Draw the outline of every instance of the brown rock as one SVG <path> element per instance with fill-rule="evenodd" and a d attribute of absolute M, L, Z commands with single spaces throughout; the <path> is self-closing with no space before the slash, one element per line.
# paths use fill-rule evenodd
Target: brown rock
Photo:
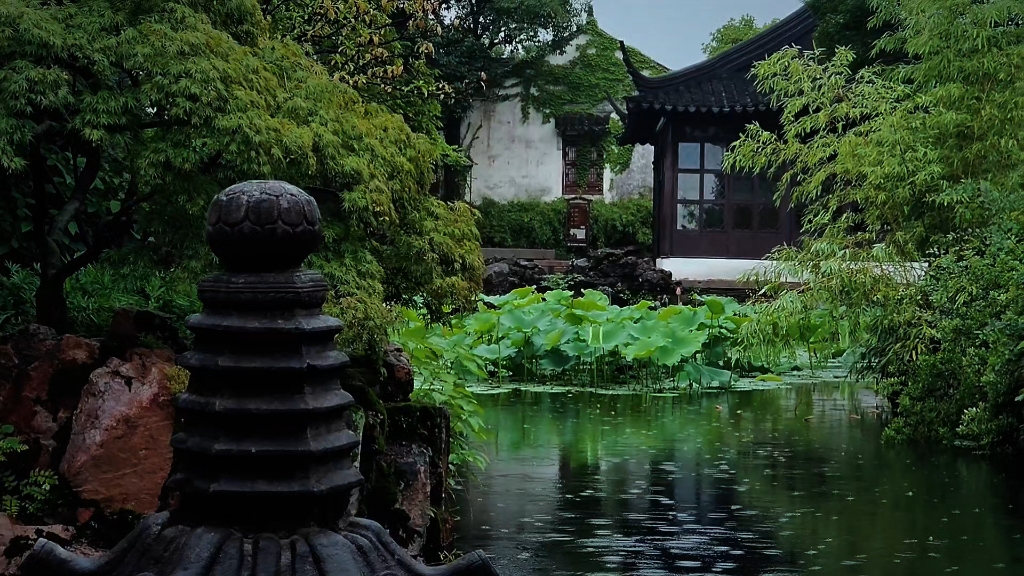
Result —
<path fill-rule="evenodd" d="M 410 358 L 398 344 L 389 344 L 385 351 L 383 366 L 385 375 L 377 391 L 378 398 L 385 403 L 401 403 L 409 401 L 414 388 L 414 376 Z"/>
<path fill-rule="evenodd" d="M 420 445 L 403 443 L 386 449 L 383 461 L 394 471 L 392 481 L 396 483 L 398 500 L 392 513 L 393 521 L 389 527 L 393 537 L 415 558 L 421 554 L 427 538 L 427 530 L 430 523 L 431 498 L 430 455 L 427 449 Z"/>
<path fill-rule="evenodd" d="M 0 575 L 6 576 L 18 574 L 18 568 L 25 557 L 32 549 L 38 540 L 43 538 L 63 546 L 70 546 L 74 545 L 75 530 L 67 526 L 60 525 L 38 526 L 25 526 L 14 524 L 5 515 L 0 515 Z"/>
<path fill-rule="evenodd" d="M 95 510 L 91 508 L 79 508 L 76 512 L 76 519 L 79 525 L 87 523 L 91 519 L 94 514 Z"/>
<path fill-rule="evenodd" d="M 57 348 L 58 360 L 61 366 L 87 366 L 96 361 L 99 353 L 99 346 L 97 342 L 85 339 L 72 335 L 65 335 L 61 340 Z"/>
<path fill-rule="evenodd" d="M 11 341 L 11 346 L 22 366 L 31 365 L 43 357 L 50 350 L 51 344 L 59 339 L 55 331 L 48 327 L 33 324 L 20 331 Z"/>
<path fill-rule="evenodd" d="M 407 403 L 386 405 L 386 431 L 374 422 L 373 413 L 369 413 L 363 431 L 360 455 L 360 470 L 366 481 L 359 504 L 359 516 L 381 523 L 398 544 L 414 555 L 430 562 L 439 562 L 442 552 L 450 549 L 451 537 L 447 482 L 450 435 L 450 416 L 444 408 Z"/>
<path fill-rule="evenodd" d="M 12 382 L 18 368 L 18 359 L 12 347 L 8 345 L 0 346 L 0 386 L 4 386 L 4 383 L 8 383 Z"/>
<path fill-rule="evenodd" d="M 91 375 L 74 418 L 70 442 L 59 470 L 81 499 L 98 502 L 104 509 L 112 511 L 126 509 L 145 514 L 156 512 L 163 483 L 170 470 L 172 455 L 169 443 L 173 427 L 172 393 L 168 384 L 167 371 L 173 366 L 174 354 L 167 350 L 139 350 L 129 351 L 126 362 L 114 357 Z"/>
<path fill-rule="evenodd" d="M 54 542 L 61 545 L 66 545 L 72 542 L 76 533 L 74 529 L 70 527 L 61 525 L 33 526 L 23 526 L 17 525 L 13 527 L 12 539 L 26 538 L 33 541 L 43 538 Z"/>
<path fill-rule="evenodd" d="M 3 551 L 14 537 L 14 527 L 9 517 L 5 514 L 0 514 L 0 554 Z"/>
<path fill-rule="evenodd" d="M 45 468 L 50 466 L 50 455 L 57 447 L 53 437 L 73 413 L 89 373 L 99 361 L 99 346 L 97 342 L 70 335 L 58 337 L 50 329 L 39 326 L 31 326 L 13 339 L 10 346 L 0 347 L 0 374 L 10 374 L 9 378 L 0 380 L 0 421 L 14 426 L 19 435 L 25 437 L 33 451 L 36 467 Z"/>

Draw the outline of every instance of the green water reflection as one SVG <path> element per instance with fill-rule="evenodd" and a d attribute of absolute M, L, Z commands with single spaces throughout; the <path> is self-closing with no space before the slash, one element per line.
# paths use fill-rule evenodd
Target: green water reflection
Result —
<path fill-rule="evenodd" d="M 486 549 L 503 574 L 676 574 L 930 576 L 943 573 L 1024 575 L 1024 516 L 1021 512 L 1021 475 L 1005 464 L 968 455 L 881 445 L 879 437 L 886 414 L 870 392 L 851 386 L 806 387 L 790 389 L 682 396 L 515 392 L 481 396 L 492 435 L 484 446 L 493 463 L 460 497 L 459 549 Z"/>

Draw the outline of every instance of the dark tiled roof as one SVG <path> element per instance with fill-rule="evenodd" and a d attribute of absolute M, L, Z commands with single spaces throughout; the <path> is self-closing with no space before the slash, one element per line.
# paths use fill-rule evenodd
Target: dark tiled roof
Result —
<path fill-rule="evenodd" d="M 671 87 L 642 91 L 637 95 L 626 100 L 629 113 L 633 113 L 636 108 L 672 111 L 709 111 L 714 112 L 748 110 L 766 110 L 770 104 L 765 97 L 756 90 L 753 82 L 745 72 L 730 72 L 716 74 L 683 82 Z"/>
<path fill-rule="evenodd" d="M 638 93 L 626 100 L 629 115 L 647 110 L 717 112 L 767 109 L 770 105 L 768 99 L 757 91 L 750 73 L 753 64 L 788 46 L 811 47 L 817 20 L 808 8 L 802 7 L 773 26 L 750 39 L 698 64 L 657 77 L 649 77 L 633 67 L 627 55 L 624 59 Z"/>

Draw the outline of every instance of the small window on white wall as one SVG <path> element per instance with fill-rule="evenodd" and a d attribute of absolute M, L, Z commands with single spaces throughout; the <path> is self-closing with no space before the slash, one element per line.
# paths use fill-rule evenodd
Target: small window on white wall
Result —
<path fill-rule="evenodd" d="M 585 141 L 563 142 L 563 195 L 592 195 L 599 196 L 604 194 L 604 161 L 603 150 L 596 144 L 592 145 Z M 587 154 L 587 162 L 581 162 L 581 153 Z M 581 169 L 586 169 L 586 179 L 581 178 Z"/>

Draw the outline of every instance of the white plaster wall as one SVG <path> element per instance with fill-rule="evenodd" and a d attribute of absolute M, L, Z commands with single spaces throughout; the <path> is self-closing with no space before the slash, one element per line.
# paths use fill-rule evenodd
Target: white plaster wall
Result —
<path fill-rule="evenodd" d="M 474 163 L 469 199 L 474 202 L 486 197 L 501 201 L 517 199 L 531 199 L 552 200 L 561 196 L 562 168 L 561 142 L 553 122 L 544 124 L 540 113 L 530 114 L 528 119 L 523 118 L 519 100 L 488 102 L 475 107 L 469 116 L 463 132 L 467 135 L 465 144 Z"/>
<path fill-rule="evenodd" d="M 770 262 L 762 260 L 719 258 L 692 258 L 675 257 L 656 259 L 658 268 L 671 272 L 674 280 L 690 280 L 699 281 L 720 280 L 735 281 L 750 273 L 763 273 L 768 269 Z M 912 263 L 899 267 L 874 264 L 852 263 L 848 266 L 855 267 L 869 266 L 876 272 L 889 273 L 903 282 L 910 283 L 921 281 L 928 268 L 927 263 L 922 262 Z M 793 276 L 784 276 L 783 280 L 790 282 L 806 281 L 806 279 Z"/>
<path fill-rule="evenodd" d="M 465 145 L 474 163 L 469 196 L 470 202 L 488 198 L 503 201 L 527 199 L 554 200 L 562 196 L 562 143 L 553 122 L 543 123 L 541 114 L 535 111 L 524 120 L 519 100 L 515 99 L 509 101 L 481 103 L 472 110 L 463 129 Z M 653 148 L 648 145 L 635 148 L 631 167 L 621 175 L 613 175 L 609 169 L 605 169 L 604 180 L 605 200 L 616 200 L 637 196 L 650 196 L 653 185 Z"/>
<path fill-rule="evenodd" d="M 524 119 L 519 100 L 514 98 L 508 101 L 479 103 L 470 113 L 463 126 L 463 144 L 474 163 L 468 199 L 472 202 L 487 198 L 503 201 L 518 199 L 554 200 L 562 196 L 562 143 L 553 122 L 544 123 L 541 113 L 535 111 Z M 649 146 L 635 148 L 631 167 L 624 174 L 616 176 L 607 168 L 604 175 L 605 200 L 614 200 L 643 195 L 650 196 L 653 185 L 653 148 Z M 547 59 L 555 65 L 569 63 L 578 53 L 579 47 L 590 38 L 585 35 L 573 41 L 564 54 L 551 56 Z M 509 89 L 506 94 L 515 94 L 514 89 Z"/>
<path fill-rule="evenodd" d="M 737 281 L 745 274 L 765 270 L 768 264 L 762 260 L 715 258 L 662 258 L 655 261 L 658 267 L 671 273 L 674 280 L 688 280 L 697 281 L 720 280 Z"/>
<path fill-rule="evenodd" d="M 544 123 L 540 112 L 531 113 L 527 119 L 523 117 L 520 100 L 514 98 L 508 101 L 479 103 L 470 113 L 463 126 L 463 144 L 474 163 L 469 195 L 470 202 L 485 198 L 506 201 L 516 199 L 531 199 L 552 200 L 562 195 L 562 152 L 561 141 L 553 122 Z M 550 55 L 547 60 L 556 66 L 567 63 L 577 56 L 579 47 L 590 38 L 585 35 L 574 40 L 563 54 Z M 516 88 L 508 88 L 505 94 L 516 94 Z"/>
<path fill-rule="evenodd" d="M 654 150 L 652 145 L 634 146 L 633 156 L 630 167 L 620 175 L 614 177 L 610 184 L 606 181 L 605 189 L 607 197 L 612 200 L 618 200 L 640 196 L 653 198 L 654 170 L 653 172 Z"/>

